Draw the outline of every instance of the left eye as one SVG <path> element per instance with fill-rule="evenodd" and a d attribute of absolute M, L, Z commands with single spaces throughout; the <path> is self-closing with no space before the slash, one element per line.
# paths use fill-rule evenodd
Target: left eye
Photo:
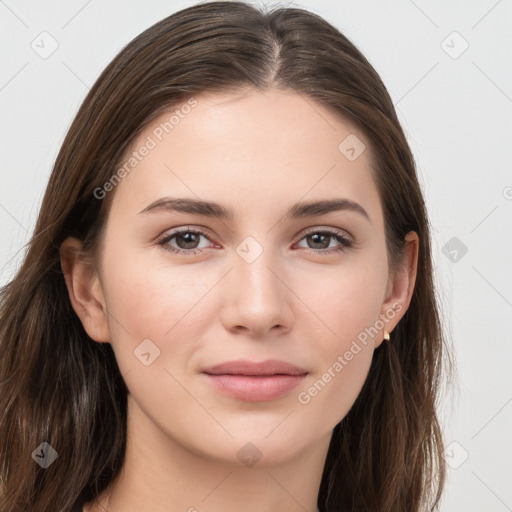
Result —
<path fill-rule="evenodd" d="M 330 249 L 334 248 L 334 251 L 341 251 L 352 246 L 351 240 L 345 235 L 340 232 L 327 230 L 325 231 L 313 231 L 306 234 L 301 240 L 305 240 L 314 244 L 319 244 L 321 247 L 306 248 L 317 252 L 318 249 Z M 330 242 L 333 239 L 338 241 L 340 245 L 333 247 Z M 325 253 L 329 253 L 333 251 L 319 251 Z"/>
<path fill-rule="evenodd" d="M 202 249 L 208 247 L 208 244 L 201 247 L 200 242 L 201 236 L 210 242 L 209 237 L 202 231 L 188 228 L 171 233 L 162 238 L 158 243 L 170 252 L 189 255 L 198 253 Z M 352 241 L 342 232 L 326 230 L 319 230 L 306 233 L 300 241 L 305 240 L 307 244 L 319 245 L 321 247 L 306 247 L 306 249 L 315 253 L 330 253 L 338 251 L 342 251 L 352 246 Z M 330 245 L 334 238 L 339 243 L 337 246 Z M 175 241 L 176 245 L 171 244 Z M 328 251 L 322 249 L 330 249 Z"/>

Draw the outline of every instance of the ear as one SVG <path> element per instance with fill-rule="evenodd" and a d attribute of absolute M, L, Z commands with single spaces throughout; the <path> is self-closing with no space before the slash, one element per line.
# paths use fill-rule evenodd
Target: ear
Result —
<path fill-rule="evenodd" d="M 412 231 L 406 235 L 405 240 L 403 256 L 396 273 L 389 276 L 386 292 L 386 296 L 381 309 L 381 317 L 384 321 L 385 325 L 383 329 L 390 333 L 394 329 L 409 307 L 416 280 L 419 245 L 419 239 L 416 232 Z M 375 347 L 379 346 L 382 340 L 376 340 Z"/>
<path fill-rule="evenodd" d="M 100 342 L 108 342 L 110 338 L 106 306 L 100 281 L 97 273 L 91 262 L 86 260 L 81 252 L 82 242 L 75 238 L 69 237 L 61 244 L 60 252 L 61 265 L 72 306 L 79 317 L 88 335 L 94 340 Z"/>

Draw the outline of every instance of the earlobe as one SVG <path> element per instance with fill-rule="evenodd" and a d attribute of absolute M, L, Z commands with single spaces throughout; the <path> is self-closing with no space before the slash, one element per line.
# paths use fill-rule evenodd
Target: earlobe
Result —
<path fill-rule="evenodd" d="M 106 307 L 101 284 L 97 273 L 93 266 L 81 256 L 81 241 L 71 237 L 63 242 L 60 249 L 61 264 L 72 307 L 80 319 L 84 328 L 89 336 L 97 342 L 108 342 L 110 338 L 108 326 Z"/>
<path fill-rule="evenodd" d="M 383 304 L 381 314 L 385 318 L 386 324 L 384 328 L 382 338 L 384 338 L 384 330 L 388 332 L 392 341 L 392 332 L 409 307 L 416 281 L 419 249 L 419 239 L 416 232 L 412 231 L 406 235 L 405 240 L 403 258 L 397 271 L 394 275 L 390 275 L 387 290 L 387 294 Z M 380 344 L 381 340 L 376 345 Z"/>

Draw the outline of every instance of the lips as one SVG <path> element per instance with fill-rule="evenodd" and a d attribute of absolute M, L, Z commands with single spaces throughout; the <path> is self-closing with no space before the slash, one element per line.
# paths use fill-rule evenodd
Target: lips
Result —
<path fill-rule="evenodd" d="M 212 375 L 235 375 L 258 376 L 281 375 L 303 375 L 309 373 L 304 369 L 287 362 L 275 359 L 270 359 L 260 362 L 254 362 L 246 360 L 236 360 L 224 362 L 214 366 L 204 369 L 203 372 Z"/>
<path fill-rule="evenodd" d="M 202 372 L 208 384 L 212 385 L 218 392 L 236 399 L 251 402 L 260 402 L 273 400 L 284 396 L 301 383 L 308 373 L 305 369 L 283 361 L 275 360 L 268 360 L 260 362 L 254 362 L 243 360 L 236 360 L 223 363 L 207 368 Z"/>

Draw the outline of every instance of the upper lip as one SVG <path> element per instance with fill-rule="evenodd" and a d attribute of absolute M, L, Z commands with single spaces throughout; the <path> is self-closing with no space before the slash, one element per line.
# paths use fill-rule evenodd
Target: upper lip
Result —
<path fill-rule="evenodd" d="M 307 370 L 281 360 L 271 359 L 259 362 L 254 362 L 247 360 L 239 360 L 227 361 L 205 369 L 202 372 L 213 375 L 245 375 L 249 376 L 270 375 L 280 374 L 285 375 L 300 375 L 308 373 Z"/>

